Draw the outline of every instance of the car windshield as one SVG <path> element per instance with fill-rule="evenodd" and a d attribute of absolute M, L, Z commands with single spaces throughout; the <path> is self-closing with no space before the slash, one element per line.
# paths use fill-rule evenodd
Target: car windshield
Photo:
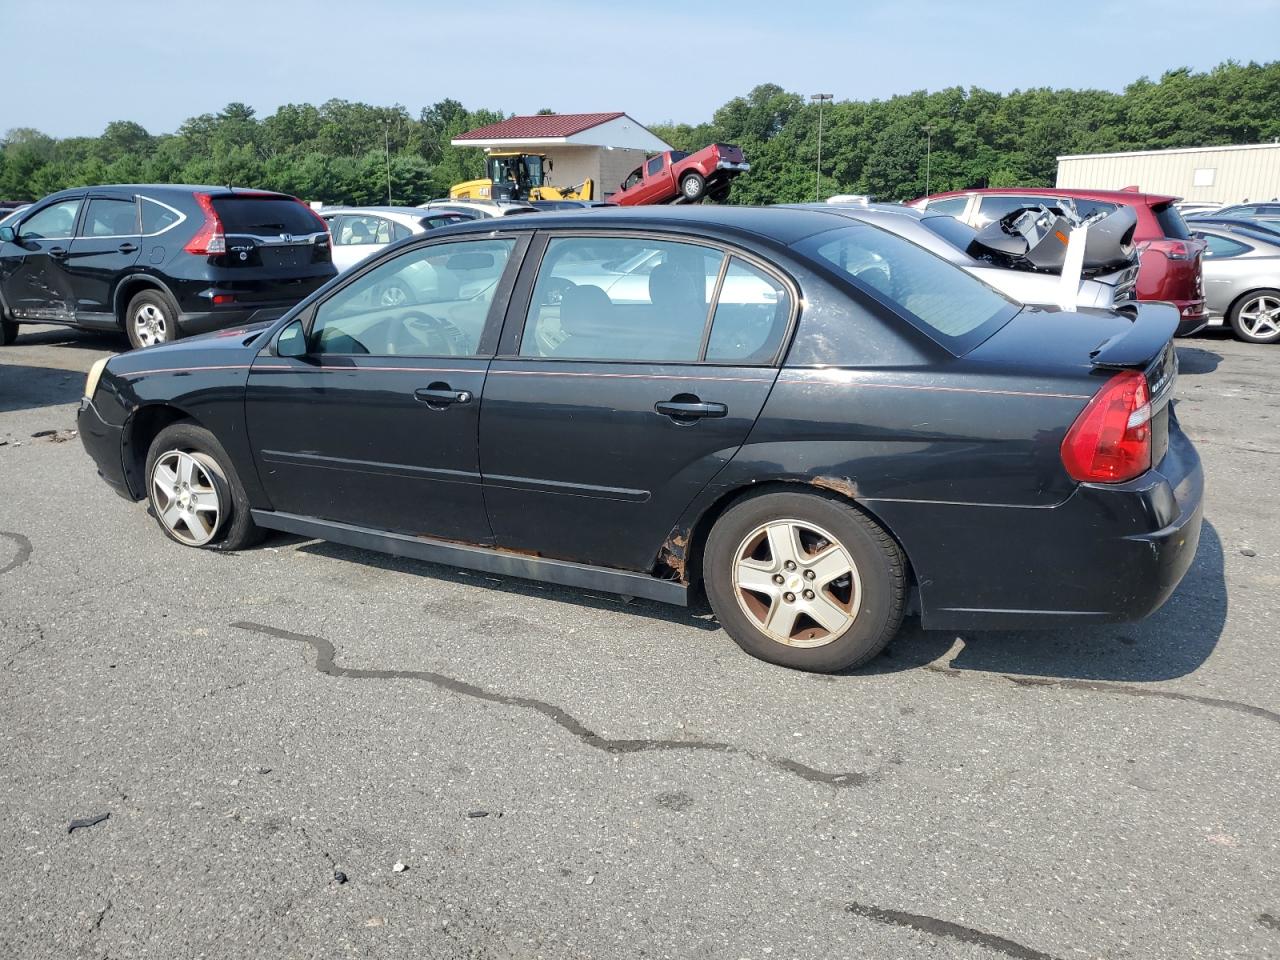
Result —
<path fill-rule="evenodd" d="M 1018 305 L 974 277 L 913 243 L 870 225 L 861 224 L 818 234 L 794 245 L 799 252 L 829 263 L 852 279 L 856 285 L 902 313 L 920 329 L 959 355 L 978 345 L 1017 313 Z"/>

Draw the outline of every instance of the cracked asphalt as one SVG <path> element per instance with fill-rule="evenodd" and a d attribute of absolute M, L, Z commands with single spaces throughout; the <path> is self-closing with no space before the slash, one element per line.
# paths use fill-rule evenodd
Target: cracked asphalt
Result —
<path fill-rule="evenodd" d="M 167 541 L 144 511 L 110 492 L 69 430 L 88 364 L 123 345 L 107 337 L 29 326 L 0 359 L 0 957 L 43 958 L 829 958 L 1280 958 L 1280 670 L 1275 653 L 1280 612 L 1280 506 L 1270 492 L 1280 456 L 1277 350 L 1210 336 L 1180 343 L 1179 416 L 1205 459 L 1207 520 L 1196 563 L 1174 598 L 1148 622 L 1052 633 L 927 633 L 913 623 L 869 669 L 830 678 L 788 672 L 742 655 L 707 614 L 507 580 L 285 536 L 235 556 L 193 551 Z"/>

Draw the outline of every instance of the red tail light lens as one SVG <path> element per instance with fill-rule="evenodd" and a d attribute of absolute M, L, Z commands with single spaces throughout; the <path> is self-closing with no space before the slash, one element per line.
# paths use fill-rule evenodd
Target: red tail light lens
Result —
<path fill-rule="evenodd" d="M 1192 256 L 1190 245 L 1183 241 L 1177 240 L 1164 239 L 1151 241 L 1147 244 L 1147 248 L 1162 253 L 1168 260 L 1190 260 Z"/>
<path fill-rule="evenodd" d="M 200 228 L 184 248 L 186 253 L 202 256 L 220 255 L 226 253 L 226 241 L 222 223 L 208 194 L 199 193 L 194 195 L 204 215 L 204 221 Z"/>
<path fill-rule="evenodd" d="M 1145 376 L 1138 371 L 1124 371 L 1113 376 L 1089 402 L 1069 430 L 1061 446 L 1061 459 L 1069 475 L 1078 482 L 1118 483 L 1132 479 L 1151 468 L 1151 411 L 1149 390 Z"/>

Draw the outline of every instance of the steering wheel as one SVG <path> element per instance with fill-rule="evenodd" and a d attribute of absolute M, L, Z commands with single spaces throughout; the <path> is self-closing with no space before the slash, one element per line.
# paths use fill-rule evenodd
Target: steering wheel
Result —
<path fill-rule="evenodd" d="M 578 285 L 567 278 L 553 276 L 548 278 L 543 287 L 540 306 L 558 305 L 562 302 L 564 293 L 568 289 Z"/>
<path fill-rule="evenodd" d="M 442 355 L 459 356 L 468 354 L 466 334 L 449 320 L 439 317 L 415 311 L 404 314 L 402 319 L 406 329 L 433 352 L 438 352 Z"/>

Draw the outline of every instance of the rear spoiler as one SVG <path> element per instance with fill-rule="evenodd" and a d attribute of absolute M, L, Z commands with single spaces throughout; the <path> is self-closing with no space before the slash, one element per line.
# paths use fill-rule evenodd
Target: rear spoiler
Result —
<path fill-rule="evenodd" d="M 1093 367 L 1110 369 L 1131 368 L 1145 368 L 1166 348 L 1173 338 L 1180 320 L 1180 313 L 1177 307 L 1163 302 L 1141 302 L 1118 308 L 1117 313 L 1133 316 L 1132 327 L 1105 340 L 1090 353 Z"/>

